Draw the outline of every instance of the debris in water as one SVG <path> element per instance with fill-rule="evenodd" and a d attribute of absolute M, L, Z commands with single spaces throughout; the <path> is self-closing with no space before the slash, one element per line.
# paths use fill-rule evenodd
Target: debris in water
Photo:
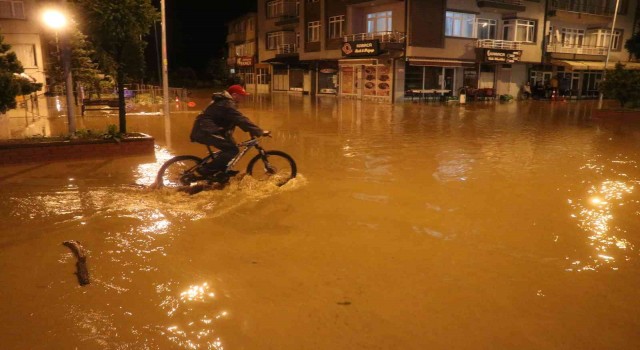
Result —
<path fill-rule="evenodd" d="M 76 266 L 77 269 L 76 274 L 78 278 L 79 284 L 82 286 L 89 284 L 90 282 L 88 270 L 86 263 L 86 256 L 85 251 L 80 242 L 73 240 L 68 241 L 64 241 L 63 244 L 64 245 L 71 249 L 71 250 L 77 259 Z"/>

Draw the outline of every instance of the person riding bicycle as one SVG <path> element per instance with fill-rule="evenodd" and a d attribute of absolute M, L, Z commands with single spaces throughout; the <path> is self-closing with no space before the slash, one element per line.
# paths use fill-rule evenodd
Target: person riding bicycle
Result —
<path fill-rule="evenodd" d="M 213 94 L 211 103 L 201 114 L 197 116 L 192 129 L 190 137 L 191 141 L 215 147 L 221 151 L 213 161 L 206 164 L 202 168 L 197 171 L 204 175 L 211 175 L 218 174 L 225 171 L 228 163 L 240 152 L 233 137 L 233 133 L 236 126 L 246 132 L 250 133 L 252 137 L 267 136 L 270 132 L 262 129 L 251 121 L 238 110 L 236 104 L 242 101 L 245 96 L 249 95 L 241 85 L 231 85 L 227 90 L 222 92 Z"/>

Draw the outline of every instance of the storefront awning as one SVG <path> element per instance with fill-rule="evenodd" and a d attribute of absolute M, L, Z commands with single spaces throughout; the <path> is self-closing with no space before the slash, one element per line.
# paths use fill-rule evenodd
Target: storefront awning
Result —
<path fill-rule="evenodd" d="M 281 57 L 276 56 L 276 57 L 264 60 L 262 62 L 266 63 L 279 64 L 295 64 L 300 63 L 299 57 L 297 55 L 293 56 L 279 56 Z"/>
<path fill-rule="evenodd" d="M 467 61 L 446 59 L 438 59 L 434 58 L 434 59 L 428 58 L 430 59 L 422 58 L 409 58 L 409 64 L 415 66 L 425 66 L 448 67 L 471 67 L 475 66 L 475 62 L 471 61 Z"/>
<path fill-rule="evenodd" d="M 583 70 L 596 70 L 594 71 L 604 70 L 605 62 L 595 61 L 583 61 L 561 60 L 552 60 L 551 63 L 555 65 L 562 66 L 569 69 L 574 71 Z M 640 62 L 621 62 L 624 66 L 625 69 L 634 70 L 640 70 Z M 614 69 L 617 62 L 609 62 L 606 69 Z"/>

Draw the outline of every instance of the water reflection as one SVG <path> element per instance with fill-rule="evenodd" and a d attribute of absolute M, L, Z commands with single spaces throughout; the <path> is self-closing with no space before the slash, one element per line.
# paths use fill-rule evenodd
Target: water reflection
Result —
<path fill-rule="evenodd" d="M 170 341 L 186 349 L 211 349 L 220 350 L 224 349 L 222 341 L 216 330 L 216 326 L 229 316 L 228 312 L 219 308 L 216 304 L 216 295 L 208 283 L 191 285 L 177 295 L 167 295 L 159 305 L 166 313 L 169 318 L 170 325 L 158 332 L 167 337 Z M 158 285 L 155 290 L 160 294 L 172 293 L 172 286 L 168 283 Z"/>
<path fill-rule="evenodd" d="M 589 245 L 594 248 L 587 261 L 577 260 L 572 261 L 572 267 L 566 270 L 570 271 L 580 271 L 595 270 L 605 267 L 618 271 L 620 260 L 625 261 L 630 259 L 628 252 L 635 248 L 624 235 L 628 234 L 627 230 L 615 224 L 616 210 L 625 205 L 624 197 L 634 192 L 635 186 L 633 182 L 607 180 L 588 189 L 586 197 L 578 200 L 568 200 L 574 211 L 572 217 L 578 220 L 578 226 L 584 231 L 588 233 Z M 587 164 L 585 168 L 601 172 L 603 168 L 592 164 Z"/>

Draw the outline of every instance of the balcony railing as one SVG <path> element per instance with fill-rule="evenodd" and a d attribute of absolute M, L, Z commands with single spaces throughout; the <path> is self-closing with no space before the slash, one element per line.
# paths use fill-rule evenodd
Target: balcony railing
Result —
<path fill-rule="evenodd" d="M 591 55 L 606 55 L 607 51 L 607 47 L 589 46 L 565 45 L 558 43 L 551 43 L 547 45 L 546 50 L 547 52 L 558 53 L 576 54 Z"/>
<path fill-rule="evenodd" d="M 521 42 L 515 41 L 500 40 L 490 39 L 479 39 L 476 43 L 476 47 L 481 48 L 501 49 L 512 50 L 521 50 L 522 45 Z"/>
<path fill-rule="evenodd" d="M 521 0 L 487 0 L 487 2 L 497 3 L 501 4 L 512 5 L 521 6 L 523 5 L 523 1 Z M 481 1 L 483 0 L 479 0 L 477 1 Z"/>
<path fill-rule="evenodd" d="M 524 11 L 526 8 L 522 0 L 477 0 L 477 6 L 481 8 L 488 7 L 497 9 L 519 11 Z"/>
<path fill-rule="evenodd" d="M 344 42 L 352 41 L 373 40 L 378 40 L 383 43 L 404 43 L 406 35 L 402 32 L 384 31 L 386 32 L 359 33 L 347 35 L 343 38 Z"/>
<path fill-rule="evenodd" d="M 298 48 L 296 44 L 278 44 L 276 53 L 279 54 L 291 54 L 298 53 Z"/>
<path fill-rule="evenodd" d="M 615 9 L 612 5 L 615 5 L 615 1 L 611 2 L 603 0 L 552 0 L 552 7 L 558 10 L 596 15 L 607 16 L 613 16 Z"/>
<path fill-rule="evenodd" d="M 299 1 L 287 0 L 276 0 L 267 3 L 267 18 L 273 19 L 274 18 L 282 18 L 299 17 Z"/>

